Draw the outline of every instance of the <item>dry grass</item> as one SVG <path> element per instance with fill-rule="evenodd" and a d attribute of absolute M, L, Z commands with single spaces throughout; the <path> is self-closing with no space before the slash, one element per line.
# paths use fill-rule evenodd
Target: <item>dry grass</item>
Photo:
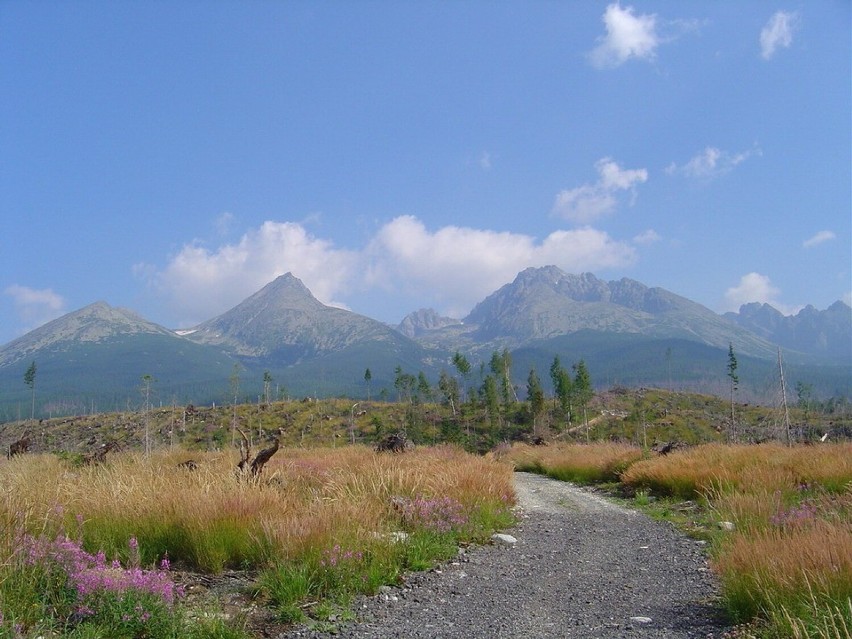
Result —
<path fill-rule="evenodd" d="M 783 604 L 789 612 L 798 613 L 814 601 L 822 605 L 840 605 L 846 602 L 852 592 L 852 530 L 847 523 L 816 518 L 806 524 L 797 526 L 792 529 L 773 528 L 747 533 L 736 533 L 728 539 L 712 563 L 721 576 L 727 599 L 736 603 L 737 618 L 749 618 L 763 613 Z"/>
<path fill-rule="evenodd" d="M 754 493 L 760 490 L 793 490 L 802 485 L 818 485 L 831 492 L 841 492 L 847 489 L 852 477 L 852 442 L 814 446 L 787 447 L 777 444 L 767 444 L 758 446 L 709 444 L 692 448 L 666 456 L 653 458 L 633 465 L 623 473 L 621 478 L 624 483 L 639 488 L 649 488 L 658 493 L 690 499 L 705 494 L 709 491 Z"/>
<path fill-rule="evenodd" d="M 559 443 L 547 446 L 531 446 L 523 444 L 516 444 L 507 452 L 501 458 L 513 464 L 517 469 L 542 473 L 560 480 L 587 483 L 610 481 L 617 481 L 623 471 L 643 456 L 642 449 L 631 445 L 605 442 L 604 443 L 582 444 Z"/>
<path fill-rule="evenodd" d="M 235 473 L 237 455 L 225 453 L 194 455 L 199 467 L 193 472 L 177 466 L 188 454 L 176 452 L 159 453 L 147 459 L 141 454 L 116 455 L 108 465 L 74 468 L 53 456 L 28 456 L 0 465 L 0 521 L 14 522 L 31 534 L 81 533 L 87 547 L 117 554 L 125 552 L 128 537 L 138 537 L 144 560 L 153 561 L 167 551 L 172 560 L 214 572 L 229 566 L 260 565 L 274 559 L 298 556 L 310 547 L 323 547 L 339 538 L 362 538 L 395 528 L 398 517 L 391 505 L 391 496 L 450 496 L 472 511 L 484 504 L 504 507 L 513 501 L 510 468 L 446 446 L 401 455 L 380 455 L 363 446 L 335 449 L 283 450 L 270 461 L 258 483 L 241 479 Z"/>

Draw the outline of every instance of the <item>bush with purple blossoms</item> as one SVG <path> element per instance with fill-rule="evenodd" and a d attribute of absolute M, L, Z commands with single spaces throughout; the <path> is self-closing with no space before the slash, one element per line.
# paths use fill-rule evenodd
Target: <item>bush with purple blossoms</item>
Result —
<path fill-rule="evenodd" d="M 92 554 L 83 549 L 82 544 L 61 534 L 54 539 L 22 535 L 16 557 L 18 566 L 33 580 L 32 587 L 42 602 L 43 610 L 48 611 L 62 626 L 73 626 L 85 623 L 93 623 L 103 628 L 108 628 L 112 637 L 168 636 L 177 627 L 179 620 L 172 612 L 172 604 L 183 594 L 170 578 L 168 558 L 164 558 L 159 568 L 144 570 L 139 565 L 138 541 L 132 537 L 129 543 L 131 560 L 129 567 L 123 567 L 118 560 L 109 562 L 103 552 Z M 23 620 L 26 625 L 45 620 Z"/>
<path fill-rule="evenodd" d="M 429 498 L 419 495 L 413 499 L 407 499 L 399 500 L 403 523 L 408 528 L 414 530 L 421 529 L 438 533 L 448 533 L 458 531 L 467 524 L 468 518 L 461 503 L 450 497 Z"/>

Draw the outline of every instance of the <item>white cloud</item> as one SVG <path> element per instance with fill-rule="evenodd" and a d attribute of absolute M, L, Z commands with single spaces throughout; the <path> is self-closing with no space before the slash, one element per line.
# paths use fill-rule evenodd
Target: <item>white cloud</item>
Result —
<path fill-rule="evenodd" d="M 637 235 L 633 239 L 634 244 L 642 245 L 646 245 L 656 243 L 662 239 L 660 235 L 656 231 L 652 229 L 648 229 Z"/>
<path fill-rule="evenodd" d="M 478 161 L 480 168 L 486 171 L 490 170 L 492 168 L 492 164 L 491 155 L 487 151 L 483 151 L 480 156 Z"/>
<path fill-rule="evenodd" d="M 625 170 L 620 168 L 617 163 L 609 158 L 602 158 L 595 165 L 600 177 L 597 182 L 562 191 L 557 194 L 552 210 L 553 214 L 580 224 L 586 224 L 614 210 L 618 203 L 617 192 L 622 191 L 632 191 L 634 198 L 636 184 L 644 183 L 648 178 L 648 172 L 644 169 Z"/>
<path fill-rule="evenodd" d="M 812 248 L 818 245 L 836 238 L 835 233 L 829 230 L 822 230 L 803 242 L 803 247 L 807 249 Z"/>
<path fill-rule="evenodd" d="M 160 270 L 143 265 L 136 268 L 139 275 L 148 278 L 154 288 L 164 294 L 174 316 L 182 318 L 181 326 L 190 326 L 226 311 L 280 275 L 288 271 L 299 277 L 317 298 L 327 304 L 346 307 L 346 302 L 355 302 L 358 295 L 373 293 L 385 295 L 415 296 L 458 318 L 467 313 L 473 306 L 529 266 L 555 265 L 572 272 L 591 271 L 629 266 L 637 260 L 635 247 L 612 239 L 607 233 L 590 228 L 557 231 L 540 240 L 528 235 L 452 226 L 431 231 L 415 216 L 400 216 L 383 225 L 361 250 L 341 250 L 329 241 L 309 235 L 300 224 L 268 221 L 245 234 L 238 242 L 209 249 L 196 243 L 187 244 Z"/>
<path fill-rule="evenodd" d="M 762 152 L 758 147 L 738 153 L 732 153 L 709 146 L 681 166 L 673 163 L 666 168 L 666 173 L 671 175 L 680 174 L 690 178 L 711 179 L 726 174 L 754 155 L 760 156 Z"/>
<path fill-rule="evenodd" d="M 727 290 L 725 294 L 726 310 L 737 312 L 742 305 L 753 302 L 768 304 L 787 316 L 795 313 L 802 307 L 790 307 L 777 300 L 781 291 L 772 284 L 769 277 L 755 272 L 751 272 L 741 277 L 739 284 Z"/>
<path fill-rule="evenodd" d="M 5 289 L 4 293 L 12 298 L 15 311 L 24 327 L 24 331 L 28 331 L 38 327 L 53 319 L 65 314 L 65 299 L 51 289 L 34 289 L 24 286 L 13 284 Z"/>
<path fill-rule="evenodd" d="M 186 244 L 163 270 L 157 272 L 151 277 L 154 287 L 166 294 L 172 307 L 185 324 L 193 324 L 214 316 L 232 307 L 280 275 L 290 272 L 299 277 L 318 299 L 326 303 L 334 303 L 335 296 L 343 290 L 350 278 L 358 258 L 352 252 L 335 248 L 331 242 L 313 237 L 300 225 L 295 223 L 267 221 L 257 229 L 248 231 L 237 243 L 223 245 L 211 251 L 198 243 Z M 141 265 L 134 268 L 138 272 L 143 273 L 150 268 Z"/>
<path fill-rule="evenodd" d="M 598 38 L 599 44 L 589 54 L 590 61 L 593 66 L 600 69 L 617 67 L 632 58 L 650 60 L 654 59 L 656 49 L 660 42 L 656 29 L 657 18 L 655 14 L 635 15 L 633 6 L 622 8 L 618 2 L 607 6 L 602 18 L 606 29 L 606 35 Z"/>
<path fill-rule="evenodd" d="M 787 48 L 792 44 L 793 34 L 797 27 L 798 23 L 798 12 L 793 12 L 777 11 L 769 20 L 762 30 L 759 37 L 762 58 L 766 60 L 771 59 L 779 48 Z"/>
<path fill-rule="evenodd" d="M 370 264 L 368 285 L 428 295 L 448 313 L 457 317 L 464 315 L 473 305 L 516 276 L 525 267 L 553 264 L 573 272 L 626 266 L 635 262 L 635 249 L 609 237 L 606 233 L 590 228 L 554 232 L 539 242 L 531 236 L 513 233 L 449 226 L 430 233 L 421 221 L 411 215 L 396 218 L 382 228 L 367 249 Z"/>
<path fill-rule="evenodd" d="M 852 306 L 852 291 L 845 293 L 842 298 L 842 299 L 847 305 Z"/>

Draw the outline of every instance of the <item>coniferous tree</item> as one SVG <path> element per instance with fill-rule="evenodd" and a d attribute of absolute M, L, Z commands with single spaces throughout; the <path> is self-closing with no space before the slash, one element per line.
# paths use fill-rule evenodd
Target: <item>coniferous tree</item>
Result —
<path fill-rule="evenodd" d="M 494 427 L 499 423 L 500 415 L 500 404 L 498 387 L 494 375 L 487 375 L 483 381 L 482 390 L 483 401 L 485 405 L 491 426 Z"/>
<path fill-rule="evenodd" d="M 27 369 L 24 375 L 24 381 L 31 391 L 31 419 L 34 419 L 34 406 L 35 388 L 36 372 L 37 368 L 34 360 Z"/>
<path fill-rule="evenodd" d="M 731 343 L 729 343 L 729 347 L 727 371 L 727 375 L 730 380 L 730 411 L 731 431 L 733 439 L 737 439 L 737 433 L 735 417 L 735 394 L 738 387 L 739 379 L 737 373 L 738 363 Z"/>
<path fill-rule="evenodd" d="M 495 376 L 500 380 L 500 387 L 504 406 L 507 410 L 511 404 L 513 399 L 517 399 L 511 380 L 511 355 L 507 348 L 500 353 L 494 350 L 490 362 L 490 367 Z"/>
<path fill-rule="evenodd" d="M 550 369 L 550 375 L 554 388 L 555 398 L 560 408 L 570 419 L 571 399 L 573 387 L 573 383 L 569 374 L 562 366 L 558 356 L 555 356 Z"/>
<path fill-rule="evenodd" d="M 270 400 L 271 384 L 273 380 L 271 374 L 268 370 L 264 372 L 263 379 L 263 384 L 264 400 L 267 406 L 270 404 Z"/>
<path fill-rule="evenodd" d="M 586 409 L 588 403 L 593 396 L 593 390 L 590 375 L 583 359 L 582 359 L 574 366 L 575 374 L 572 387 L 572 394 L 578 410 L 582 409 L 587 438 L 589 437 L 589 429 Z"/>
<path fill-rule="evenodd" d="M 538 376 L 534 368 L 530 370 L 527 383 L 527 397 L 530 404 L 530 409 L 533 419 L 533 433 L 536 434 L 537 430 L 537 422 L 538 418 L 544 410 L 545 406 L 545 396 Z"/>
<path fill-rule="evenodd" d="M 372 376 L 372 374 L 369 368 L 366 368 L 364 375 L 364 379 L 366 387 L 367 401 L 370 401 L 370 387 Z"/>
<path fill-rule="evenodd" d="M 470 363 L 466 357 L 459 352 L 457 350 L 452 358 L 452 362 L 462 379 L 460 391 L 461 401 L 464 401 L 465 395 L 466 382 L 471 369 Z"/>
<path fill-rule="evenodd" d="M 417 387 L 418 395 L 422 400 L 429 401 L 432 396 L 432 388 L 426 376 L 423 371 L 418 372 Z"/>

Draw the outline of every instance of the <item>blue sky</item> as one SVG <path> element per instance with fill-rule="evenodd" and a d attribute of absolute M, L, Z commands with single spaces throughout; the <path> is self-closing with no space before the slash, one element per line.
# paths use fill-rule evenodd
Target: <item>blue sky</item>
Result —
<path fill-rule="evenodd" d="M 852 55 L 850 2 L 321 2 L 38 2 L 4 0 L 0 2 L 0 344 L 52 318 L 99 300 L 133 309 L 168 328 L 187 327 L 225 311 L 279 275 L 291 270 L 322 300 L 390 323 L 423 306 L 458 318 L 525 267 L 556 264 L 570 273 L 591 272 L 607 280 L 627 277 L 671 290 L 723 313 L 749 301 L 769 302 L 787 314 L 809 303 L 822 309 L 852 292 Z"/>

